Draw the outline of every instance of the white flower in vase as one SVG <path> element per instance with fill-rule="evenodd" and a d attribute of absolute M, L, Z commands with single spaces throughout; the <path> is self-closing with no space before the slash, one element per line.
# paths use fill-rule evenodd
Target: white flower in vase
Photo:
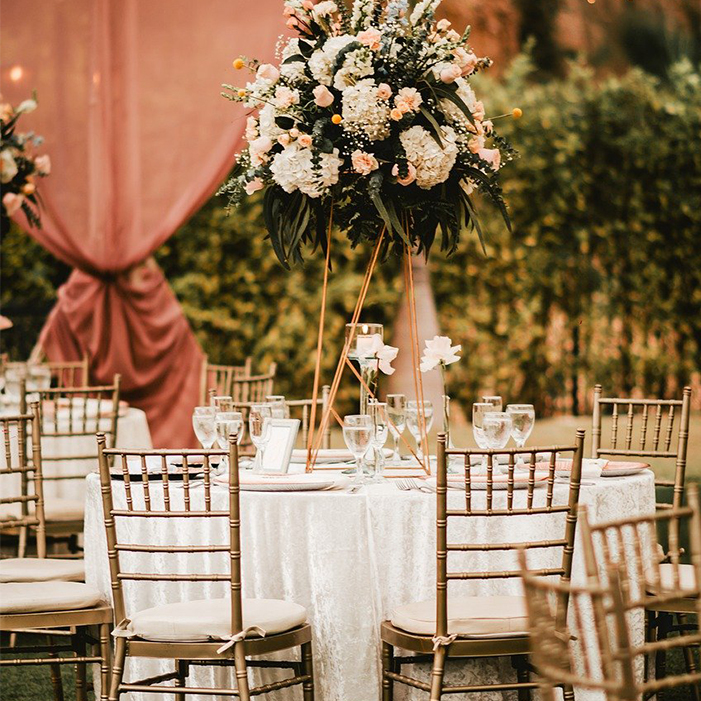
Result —
<path fill-rule="evenodd" d="M 380 371 L 387 375 L 392 375 L 396 369 L 391 366 L 391 362 L 395 360 L 399 352 L 398 348 L 384 344 L 379 334 L 373 334 L 372 345 L 369 349 L 370 353 L 378 360 L 378 367 Z"/>
<path fill-rule="evenodd" d="M 421 362 L 420 368 L 421 372 L 426 372 L 431 370 L 438 366 L 444 367 L 458 361 L 460 358 L 461 345 L 452 346 L 452 341 L 449 337 L 443 336 L 434 336 L 434 338 L 425 342 L 425 347 Z"/>

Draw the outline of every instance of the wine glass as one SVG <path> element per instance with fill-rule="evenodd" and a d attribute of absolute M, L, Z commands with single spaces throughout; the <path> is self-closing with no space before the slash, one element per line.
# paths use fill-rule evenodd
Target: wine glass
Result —
<path fill-rule="evenodd" d="M 370 446 L 374 432 L 372 416 L 366 415 L 349 415 L 344 417 L 343 426 L 343 436 L 347 447 L 354 457 L 356 464 L 355 481 L 361 484 L 364 480 L 362 465 L 362 459 Z"/>
<path fill-rule="evenodd" d="M 493 405 L 483 402 L 473 403 L 472 416 L 472 427 L 474 439 L 478 447 L 483 450 L 489 448 L 484 434 L 483 422 L 485 413 L 493 411 Z M 481 455 L 480 462 L 481 469 L 486 467 L 486 457 Z"/>
<path fill-rule="evenodd" d="M 392 457 L 392 462 L 395 463 L 402 461 L 399 450 L 399 439 L 406 427 L 406 406 L 407 402 L 405 394 L 388 394 L 386 397 L 387 411 L 388 417 L 391 422 L 389 428 L 394 440 L 394 451 Z"/>
<path fill-rule="evenodd" d="M 217 412 L 215 415 L 215 426 L 218 444 L 221 449 L 228 449 L 229 436 L 233 433 L 236 437 L 236 443 L 240 444 L 243 438 L 244 430 L 245 430 L 242 413 L 237 411 L 230 411 L 226 412 Z"/>
<path fill-rule="evenodd" d="M 288 419 L 290 416 L 289 408 L 283 395 L 270 395 L 266 397 L 266 403 L 271 405 L 272 411 L 272 418 Z"/>
<path fill-rule="evenodd" d="M 233 404 L 233 397 L 228 395 L 212 395 L 211 400 L 211 404 L 215 409 L 215 413 L 230 412 L 234 411 Z"/>
<path fill-rule="evenodd" d="M 430 432 L 432 426 L 434 414 L 432 402 L 427 400 L 421 401 L 412 400 L 407 403 L 406 421 L 407 426 L 417 445 L 417 455 L 420 461 L 423 461 L 424 456 L 421 450 L 420 439 L 422 431 L 422 424 L 425 419 L 425 425 L 426 435 Z"/>
<path fill-rule="evenodd" d="M 508 404 L 506 410 L 512 419 L 512 430 L 511 434 L 516 444 L 519 449 L 523 448 L 534 428 L 535 416 L 534 408 L 532 404 Z M 517 456 L 517 464 L 520 468 L 524 462 L 522 453 Z"/>
<path fill-rule="evenodd" d="M 369 405 L 369 411 L 373 421 L 373 435 L 371 443 L 375 454 L 375 476 L 378 480 L 381 476 L 384 468 L 384 458 L 383 449 L 388 437 L 389 431 L 388 408 L 386 403 L 373 400 Z"/>
<path fill-rule="evenodd" d="M 28 365 L 28 386 L 31 382 L 31 389 L 39 391 L 50 389 L 52 380 L 50 368 L 45 365 L 34 364 L 36 365 Z"/>
<path fill-rule="evenodd" d="M 262 404 L 253 404 L 250 409 L 249 414 L 249 428 L 251 440 L 257 449 L 255 460 L 255 466 L 262 470 L 264 465 L 264 452 L 270 439 L 271 433 L 271 420 L 273 417 L 273 407 L 267 403 Z"/>
<path fill-rule="evenodd" d="M 512 423 L 511 416 L 505 412 L 485 412 L 483 419 L 483 430 L 488 449 L 496 450 L 500 450 L 505 448 L 511 436 Z"/>
<path fill-rule="evenodd" d="M 492 405 L 492 411 L 497 412 L 502 412 L 503 406 L 502 397 L 497 395 L 491 396 L 482 396 L 482 402 L 485 403 Z"/>
<path fill-rule="evenodd" d="M 196 436 L 201 445 L 204 450 L 210 450 L 214 444 L 216 439 L 215 418 L 215 409 L 211 406 L 196 406 L 194 410 L 192 418 L 193 428 Z"/>

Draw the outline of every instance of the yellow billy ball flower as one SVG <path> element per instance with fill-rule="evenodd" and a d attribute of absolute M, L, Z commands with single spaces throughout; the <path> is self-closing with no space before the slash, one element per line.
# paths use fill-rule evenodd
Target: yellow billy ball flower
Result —
<path fill-rule="evenodd" d="M 243 88 L 239 88 L 237 91 L 237 95 L 242 98 L 246 96 L 247 94 L 247 90 Z"/>
<path fill-rule="evenodd" d="M 332 123 L 336 125 L 339 125 L 342 121 L 342 116 L 339 114 L 334 114 L 331 118 Z"/>
<path fill-rule="evenodd" d="M 238 70 L 242 69 L 245 65 L 245 64 L 244 60 L 240 57 L 239 57 L 234 60 L 232 64 L 234 68 L 234 69 Z"/>
<path fill-rule="evenodd" d="M 519 108 L 514 108 L 512 112 L 512 115 L 514 119 L 519 119 L 523 116 L 523 111 Z"/>
<path fill-rule="evenodd" d="M 27 182 L 27 183 L 23 185 L 22 190 L 23 194 L 27 195 L 27 196 L 31 195 L 35 192 L 36 188 L 34 184 L 30 182 Z"/>

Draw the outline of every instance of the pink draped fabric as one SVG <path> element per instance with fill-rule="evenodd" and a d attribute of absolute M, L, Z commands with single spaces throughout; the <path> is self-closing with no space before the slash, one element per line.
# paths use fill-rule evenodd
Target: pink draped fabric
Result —
<path fill-rule="evenodd" d="M 23 130 L 32 129 L 47 139 L 41 151 L 50 154 L 53 173 L 39 184 L 44 204 L 42 230 L 27 231 L 57 257 L 75 267 L 43 329 L 40 341 L 49 359 L 73 359 L 89 353 L 92 380 L 102 384 L 121 372 L 125 399 L 147 411 L 155 446 L 183 447 L 193 443 L 190 414 L 197 401 L 203 355 L 168 284 L 150 255 L 210 196 L 232 166 L 245 124 L 244 113 L 219 96 L 221 82 L 243 82 L 247 75 L 231 68 L 231 60 L 239 54 L 272 59 L 276 39 L 283 29 L 280 1 L 264 0 L 2 0 L 1 67 L 3 99 L 16 104 L 36 90 L 40 108 L 22 119 Z"/>

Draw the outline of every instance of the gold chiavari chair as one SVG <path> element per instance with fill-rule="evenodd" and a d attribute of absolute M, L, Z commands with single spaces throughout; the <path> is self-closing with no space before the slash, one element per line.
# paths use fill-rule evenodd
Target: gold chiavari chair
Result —
<path fill-rule="evenodd" d="M 50 361 L 46 359 L 43 349 L 38 344 L 32 352 L 29 360 L 25 363 L 12 363 L 11 365 L 28 367 L 28 365 L 44 367 L 48 368 L 51 374 L 52 386 L 60 388 L 67 387 L 84 387 L 89 385 L 89 358 L 86 352 L 81 359 L 76 361 Z"/>
<path fill-rule="evenodd" d="M 242 598 L 238 450 L 234 436 L 230 437 L 229 451 L 165 450 L 139 451 L 106 449 L 104 436 L 98 435 L 99 461 L 115 617 L 117 623 L 115 652 L 109 699 L 115 701 L 125 692 L 173 693 L 182 701 L 187 694 L 231 695 L 246 701 L 255 696 L 301 684 L 305 701 L 314 701 L 311 632 L 304 607 L 283 600 Z M 182 529 L 176 525 L 193 518 L 228 523 L 224 542 L 213 543 L 209 527 L 201 527 L 202 542 L 190 545 L 123 542 L 119 535 L 124 532 L 117 524 L 138 519 L 158 519 L 164 522 L 163 533 L 175 537 Z M 129 610 L 123 584 L 130 582 L 178 582 L 195 590 L 197 597 L 140 611 Z M 234 666 L 236 674 L 236 688 L 202 689 L 185 686 L 191 665 Z M 169 659 L 175 662 L 174 672 L 131 683 L 123 682 L 125 660 L 130 657 Z M 292 669 L 294 676 L 254 688 L 249 687 L 247 669 L 256 666 Z M 207 553 L 211 558 L 206 572 L 176 573 L 177 565 L 168 557 L 184 553 Z M 212 461 L 218 462 L 227 456 L 230 466 L 228 484 L 217 494 L 213 482 Z M 246 658 L 301 647 L 300 661 L 259 661 Z M 189 476 L 189 465 L 197 460 L 202 474 L 202 489 L 194 489 Z M 182 463 L 183 479 L 175 486 L 169 474 L 168 462 L 176 459 Z M 221 587 L 221 597 L 202 598 L 202 582 Z M 141 481 L 137 483 L 130 472 L 129 460 L 136 461 Z M 124 482 L 113 481 L 110 469 L 112 461 Z M 140 555 L 138 564 L 129 565 L 129 556 Z M 149 461 L 156 461 L 157 472 L 149 473 Z M 175 687 L 163 687 L 160 683 L 175 680 Z"/>
<path fill-rule="evenodd" d="M 58 497 L 50 494 L 45 503 L 47 531 L 52 538 L 69 538 L 72 550 L 76 550 L 77 535 L 83 531 L 84 503 L 82 496 L 82 484 L 87 474 L 95 468 L 97 452 L 94 442 L 94 434 L 101 432 L 109 436 L 110 447 L 115 446 L 117 438 L 120 392 L 120 376 L 116 374 L 112 385 L 72 388 L 51 388 L 32 393 L 39 399 L 41 428 L 44 445 L 43 459 L 45 468 L 44 483 L 55 485 L 61 482 L 61 491 L 67 495 Z M 47 444 L 55 445 L 60 440 L 69 448 L 54 452 L 47 449 Z M 76 490 L 77 497 L 70 497 L 70 488 L 63 487 L 67 484 L 81 484 Z M 23 405 L 26 406 L 27 391 L 24 385 L 21 392 Z M 75 450 L 70 448 L 72 439 L 77 444 Z"/>
<path fill-rule="evenodd" d="M 3 441 L 4 465 L 0 470 L 2 485 L 0 533 L 32 530 L 36 535 L 36 557 L 11 558 L 0 560 L 0 631 L 10 634 L 10 647 L 2 650 L 1 666 L 32 665 L 50 665 L 55 699 L 63 699 L 60 666 L 67 664 L 76 665 L 76 697 L 78 701 L 87 701 L 87 683 L 86 664 L 100 663 L 102 684 L 106 687 L 109 678 L 110 656 L 109 629 L 112 618 L 111 608 L 104 603 L 98 590 L 79 581 L 83 578 L 82 562 L 46 558 L 45 522 L 43 500 L 40 417 L 38 403 L 32 403 L 32 413 L 0 418 Z M 15 646 L 15 637 L 19 633 L 47 636 L 47 645 Z M 99 654 L 87 655 L 87 647 L 99 647 Z M 31 461 L 25 449 L 31 439 Z M 92 628 L 100 630 L 97 638 L 92 635 Z M 58 644 L 54 639 L 67 641 Z"/>
<path fill-rule="evenodd" d="M 529 679 L 528 655 L 530 648 L 523 596 L 448 596 L 448 585 L 455 581 L 485 582 L 520 578 L 520 570 L 481 569 L 473 563 L 461 570 L 449 570 L 449 554 L 479 558 L 490 553 L 502 560 L 505 554 L 525 546 L 546 556 L 552 555 L 557 566 L 538 569 L 538 576 L 559 576 L 562 582 L 568 582 L 571 572 L 580 485 L 584 431 L 577 430 L 575 445 L 515 450 L 447 450 L 445 433 L 438 436 L 437 507 L 437 562 L 436 599 L 398 607 L 381 626 L 382 650 L 382 701 L 393 701 L 393 683 L 398 682 L 429 692 L 431 701 L 440 701 L 443 694 L 519 690 L 519 699 L 526 699 L 537 684 Z M 547 537 L 537 542 L 464 543 L 448 541 L 448 520 L 509 518 L 517 533 L 519 518 L 539 519 Z M 461 658 L 510 657 L 517 674 L 517 681 L 488 685 L 446 685 L 443 680 L 447 657 Z M 464 463 L 464 508 L 447 507 L 447 458 L 458 455 Z M 566 502 L 555 498 L 555 476 L 556 458 L 569 453 L 573 457 Z M 430 684 L 401 673 L 401 666 L 418 660 L 433 660 Z M 514 460 L 519 454 L 528 458 L 527 489 L 516 491 L 517 471 Z M 496 456 L 506 456 L 508 463 L 506 474 L 501 479 L 504 483 L 495 487 Z M 486 477 L 476 477 L 474 459 L 486 461 Z M 394 647 L 418 653 L 418 657 L 395 657 Z M 477 491 L 474 484 L 480 479 L 487 482 L 485 491 Z M 571 688 L 565 688 L 565 699 L 574 699 Z M 544 460 L 542 466 L 547 472 L 536 470 L 536 460 Z M 536 478 L 547 481 L 544 487 L 536 489 Z"/>
<path fill-rule="evenodd" d="M 675 648 L 683 651 L 686 668 L 686 683 L 692 686 L 693 699 L 701 699 L 701 677 L 695 661 L 695 651 L 701 641 L 698 628 L 701 612 L 701 519 L 697 484 L 690 484 L 687 490 L 687 506 L 674 507 L 631 518 L 591 524 L 584 508 L 580 517 L 584 555 L 588 575 L 593 579 L 599 578 L 614 566 L 620 569 L 626 610 L 643 610 L 647 616 L 646 643 L 639 651 L 655 661 L 655 680 L 648 682 L 645 690 L 652 693 L 659 688 L 666 688 L 666 651 Z M 669 533 L 670 551 L 661 555 L 657 537 L 661 525 Z M 686 553 L 679 543 L 684 533 L 688 535 L 691 553 Z M 695 617 L 695 623 L 686 623 L 688 613 Z M 673 615 L 679 615 L 679 625 L 673 625 Z"/>
<path fill-rule="evenodd" d="M 235 378 L 251 376 L 252 358 L 248 356 L 242 366 L 209 364 L 207 358 L 203 361 L 202 368 L 201 389 L 200 391 L 201 403 L 204 404 L 208 401 L 210 390 L 214 390 L 215 395 L 230 395 L 232 384 Z"/>
<path fill-rule="evenodd" d="M 603 397 L 601 384 L 594 387 L 592 442 L 592 457 L 617 459 L 630 457 L 646 459 L 675 461 L 675 476 L 673 481 L 656 479 L 656 487 L 673 488 L 671 506 L 680 507 L 683 500 L 689 429 L 691 387 L 684 387 L 681 399 L 668 400 L 658 399 L 638 399 Z M 609 440 L 605 441 L 602 435 L 602 422 L 604 414 L 610 408 L 612 420 Z M 668 508 L 670 503 L 658 503 L 658 508 Z M 625 414 L 625 426 L 618 425 Z M 640 424 L 635 423 L 639 416 Z"/>
<path fill-rule="evenodd" d="M 522 549 L 519 555 L 528 619 L 528 627 L 531 644 L 531 661 L 537 674 L 541 701 L 556 701 L 555 688 L 565 685 L 585 690 L 602 692 L 606 701 L 638 701 L 641 697 L 636 683 L 635 666 L 635 651 L 631 645 L 619 575 L 615 569 L 609 573 L 606 586 L 593 580 L 581 585 L 550 581 L 528 570 L 526 554 Z"/>
<path fill-rule="evenodd" d="M 235 377 L 232 382 L 230 395 L 232 396 L 234 403 L 239 404 L 264 402 L 266 397 L 273 394 L 273 386 L 277 368 L 276 363 L 271 363 L 267 372 L 257 375 L 252 375 Z"/>

